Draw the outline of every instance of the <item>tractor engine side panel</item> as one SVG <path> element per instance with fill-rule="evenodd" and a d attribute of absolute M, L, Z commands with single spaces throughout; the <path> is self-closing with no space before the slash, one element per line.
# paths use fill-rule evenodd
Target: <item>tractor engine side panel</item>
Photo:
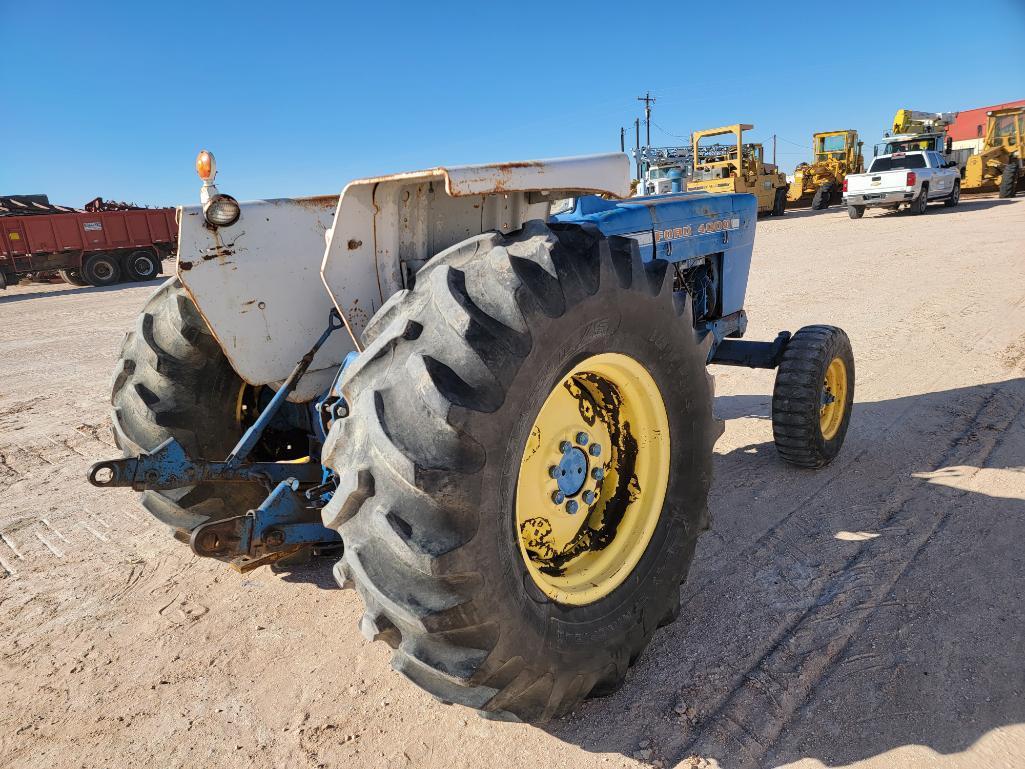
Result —
<path fill-rule="evenodd" d="M 595 224 L 608 236 L 617 235 L 630 237 L 637 241 L 643 259 L 661 258 L 680 265 L 722 253 L 720 316 L 730 315 L 743 309 L 752 254 L 757 214 L 757 199 L 751 194 L 731 194 L 713 195 L 696 191 L 678 194 L 636 198 L 617 202 L 591 197 L 580 198 L 574 211 L 554 217 L 557 221 Z"/>

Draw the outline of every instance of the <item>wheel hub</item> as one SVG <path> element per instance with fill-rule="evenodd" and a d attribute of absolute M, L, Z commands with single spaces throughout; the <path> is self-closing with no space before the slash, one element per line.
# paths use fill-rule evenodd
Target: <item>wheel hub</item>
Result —
<path fill-rule="evenodd" d="M 560 492 L 568 498 L 578 494 L 588 479 L 588 464 L 587 455 L 580 448 L 573 446 L 568 446 L 562 455 L 560 462 L 556 467 L 554 476 Z"/>
<path fill-rule="evenodd" d="M 668 480 L 669 456 L 668 418 L 661 395 L 649 372 L 630 357 L 619 354 L 603 354 L 583 361 L 554 386 L 538 413 L 525 447 L 517 485 L 516 518 L 521 555 L 535 584 L 550 597 L 562 603 L 580 605 L 593 602 L 608 594 L 626 579 L 643 554 L 659 520 Z"/>
<path fill-rule="evenodd" d="M 830 440 L 836 435 L 843 420 L 846 408 L 846 398 L 848 385 L 846 367 L 842 359 L 838 357 L 832 360 L 827 368 L 824 378 L 820 404 L 820 428 L 823 438 Z"/>

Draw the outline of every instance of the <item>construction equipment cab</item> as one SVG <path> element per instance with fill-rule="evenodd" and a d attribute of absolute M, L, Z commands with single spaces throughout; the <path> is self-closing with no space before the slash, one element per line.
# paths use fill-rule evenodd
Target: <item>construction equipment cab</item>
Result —
<path fill-rule="evenodd" d="M 1000 197 L 1013 197 L 1025 182 L 1025 172 L 1023 168 L 1023 142 L 1025 138 L 1025 106 L 994 110 L 987 113 L 987 125 L 984 144 L 981 152 L 970 156 L 965 166 L 963 186 L 967 192 L 998 191 Z"/>
<path fill-rule="evenodd" d="M 787 198 L 789 203 L 811 204 L 814 210 L 825 209 L 831 204 L 839 201 L 844 180 L 848 174 L 861 173 L 864 169 L 862 146 L 854 129 L 814 133 L 812 145 L 814 161 L 810 164 L 802 163 L 797 166 L 790 184 Z"/>
<path fill-rule="evenodd" d="M 779 172 L 776 165 L 764 163 L 764 151 L 761 144 L 743 142 L 743 133 L 754 128 L 752 124 L 736 124 L 728 126 L 694 132 L 692 143 L 695 164 L 692 181 L 688 184 L 688 190 L 712 193 L 748 193 L 757 196 L 758 212 L 777 216 L 783 214 L 786 206 L 787 184 L 785 175 Z M 710 138 L 732 135 L 736 140 L 728 144 L 717 142 L 701 142 Z"/>
<path fill-rule="evenodd" d="M 952 140 L 946 130 L 957 118 L 957 112 L 932 113 L 905 109 L 900 109 L 895 114 L 891 130 L 881 141 L 874 146 L 874 156 L 887 155 L 903 152 L 932 151 L 937 152 L 947 161 L 954 161 L 959 169 L 964 169 L 971 150 L 963 149 L 957 150 L 952 147 Z"/>

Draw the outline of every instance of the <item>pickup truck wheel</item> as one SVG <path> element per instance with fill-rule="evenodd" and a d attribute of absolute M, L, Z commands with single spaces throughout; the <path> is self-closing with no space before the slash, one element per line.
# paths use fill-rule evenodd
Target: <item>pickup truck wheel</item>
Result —
<path fill-rule="evenodd" d="M 928 201 L 928 186 L 923 184 L 918 196 L 912 200 L 910 207 L 911 213 L 915 215 L 920 215 L 926 212 Z"/>
<path fill-rule="evenodd" d="M 813 197 L 811 209 L 818 210 L 823 210 L 828 208 L 831 203 L 834 192 L 835 184 L 832 182 L 825 182 L 817 189 Z"/>
<path fill-rule="evenodd" d="M 90 256 L 83 262 L 81 274 L 89 285 L 100 287 L 116 284 L 121 278 L 122 269 L 118 259 L 112 255 L 104 253 L 98 253 Z"/>
<path fill-rule="evenodd" d="M 124 257 L 125 272 L 130 281 L 148 281 L 158 277 L 160 270 L 160 264 L 153 252 L 143 249 L 132 252 Z"/>
<path fill-rule="evenodd" d="M 960 181 L 956 180 L 952 191 L 943 204 L 947 207 L 954 207 L 958 205 L 960 198 Z"/>
<path fill-rule="evenodd" d="M 708 526 L 707 502 L 713 445 L 722 429 L 712 415 L 712 387 L 704 365 L 711 340 L 691 328 L 692 299 L 673 300 L 673 271 L 662 259 L 644 263 L 633 241 L 605 237 L 593 227 L 533 222 L 511 235 L 483 233 L 437 256 L 418 273 L 415 287 L 385 303 L 380 329 L 342 380 L 350 416 L 332 423 L 323 460 L 340 475 L 339 487 L 323 512 L 324 524 L 340 532 L 346 549 L 334 572 L 342 587 L 355 587 L 364 603 L 363 634 L 393 647 L 392 667 L 440 700 L 475 708 L 487 717 L 542 722 L 566 713 L 587 696 L 601 696 L 615 690 L 658 626 L 675 618 L 697 535 Z"/>
<path fill-rule="evenodd" d="M 848 214 L 851 219 L 858 219 L 862 218 L 865 212 L 865 206 L 852 205 L 847 207 Z"/>
<path fill-rule="evenodd" d="M 90 285 L 82 276 L 80 271 L 76 269 L 62 269 L 57 272 L 66 284 L 77 286 L 86 286 Z"/>
<path fill-rule="evenodd" d="M 834 459 L 842 446 L 849 424 L 854 394 L 855 370 L 852 350 L 849 339 L 843 330 L 834 326 L 818 325 L 801 328 L 793 337 L 786 348 L 776 376 L 772 402 L 772 422 L 775 445 L 781 457 L 789 463 L 803 467 L 816 468 L 824 466 Z"/>
<path fill-rule="evenodd" d="M 112 423 L 115 442 L 127 457 L 152 450 L 169 437 L 175 437 L 194 458 L 221 460 L 226 456 L 244 432 L 237 414 L 244 387 L 178 280 L 168 280 L 149 300 L 123 343 L 112 386 Z M 140 501 L 145 509 L 173 529 L 176 536 L 186 541 L 192 528 L 211 519 L 241 514 L 260 505 L 267 493 L 259 483 L 225 483 L 205 482 L 189 487 L 165 491 L 143 491 Z"/>
<path fill-rule="evenodd" d="M 999 188 L 999 197 L 1004 198 L 1010 198 L 1015 196 L 1017 192 L 1017 185 L 1019 168 L 1019 164 L 1017 160 L 1012 160 L 1005 165 L 1002 173 Z"/>

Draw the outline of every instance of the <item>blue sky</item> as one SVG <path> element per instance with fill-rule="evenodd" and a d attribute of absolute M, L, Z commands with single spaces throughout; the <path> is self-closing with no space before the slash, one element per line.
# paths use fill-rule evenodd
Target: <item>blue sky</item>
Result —
<path fill-rule="evenodd" d="M 1025 97 L 1025 0 L 911 3 L 744 2 L 547 3 L 151 2 L 60 2 L 44 4 L 0 0 L 0 93 L 4 93 L 0 194 L 47 192 L 55 202 L 79 206 L 96 195 L 148 204 L 194 203 L 199 197 L 192 161 L 201 147 L 216 152 L 221 190 L 243 199 L 338 192 L 352 178 L 437 165 L 537 158 L 618 150 L 619 126 L 631 127 L 642 106 L 635 97 L 649 90 L 656 96 L 652 144 L 682 143 L 690 130 L 736 122 L 755 123 L 754 141 L 779 135 L 778 160 L 786 171 L 805 158 L 812 131 L 856 127 L 868 146 L 883 133 L 896 109 L 957 110 Z M 815 18 L 827 20 L 830 32 L 817 31 Z"/>

